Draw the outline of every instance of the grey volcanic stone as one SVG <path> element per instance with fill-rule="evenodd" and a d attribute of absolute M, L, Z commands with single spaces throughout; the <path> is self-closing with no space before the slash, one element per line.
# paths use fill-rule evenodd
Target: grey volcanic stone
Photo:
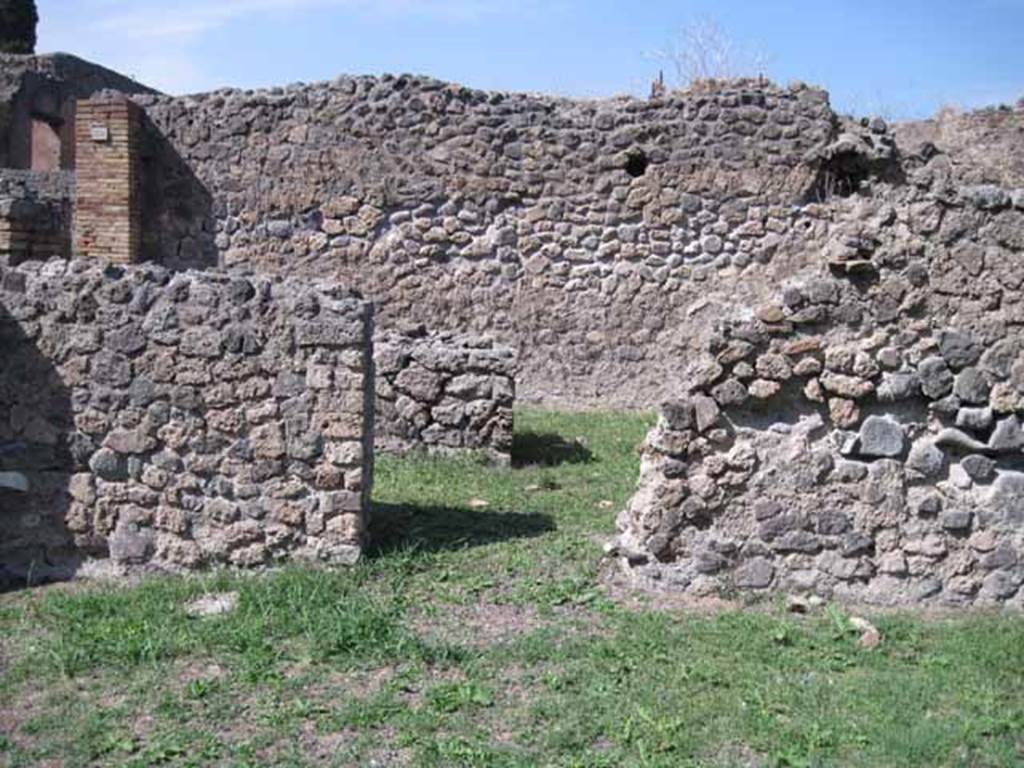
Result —
<path fill-rule="evenodd" d="M 962 403 L 959 397 L 954 394 L 950 394 L 929 404 L 929 410 L 935 413 L 945 416 L 955 416 L 961 407 Z"/>
<path fill-rule="evenodd" d="M 152 531 L 141 529 L 135 524 L 121 521 L 109 539 L 110 556 L 114 560 L 121 563 L 140 564 L 149 559 L 152 551 L 154 540 Z"/>
<path fill-rule="evenodd" d="M 757 519 L 762 521 L 759 527 L 759 535 L 762 539 L 771 540 L 790 532 L 801 530 L 807 523 L 807 519 L 800 513 L 786 513 L 762 518 L 760 514 L 767 514 L 767 509 L 755 506 L 755 511 L 757 515 Z"/>
<path fill-rule="evenodd" d="M 996 210 L 1008 207 L 1011 203 L 1010 193 L 995 184 L 980 184 L 962 187 L 959 192 L 963 199 L 979 208 L 986 210 Z"/>
<path fill-rule="evenodd" d="M 945 464 L 945 454 L 937 447 L 932 439 L 923 438 L 916 441 L 911 448 L 907 460 L 907 468 L 917 472 L 922 476 L 928 478 L 934 478 L 940 475 Z"/>
<path fill-rule="evenodd" d="M 1005 571 L 997 571 L 988 575 L 983 582 L 978 596 L 984 599 L 997 600 L 1005 600 L 1012 597 L 1019 591 L 1023 578 L 1018 574 Z"/>
<path fill-rule="evenodd" d="M 753 511 L 755 519 L 759 521 L 763 521 L 781 514 L 782 508 L 776 500 L 760 498 L 756 500 L 753 505 Z M 799 525 L 803 524 L 802 518 L 798 518 L 800 521 Z"/>
<path fill-rule="evenodd" d="M 1014 548 L 1005 543 L 985 555 L 981 559 L 981 567 L 987 570 L 994 570 L 1010 568 L 1016 566 L 1019 560 L 1019 556 Z"/>
<path fill-rule="evenodd" d="M 939 333 L 939 352 L 951 368 L 957 370 L 973 364 L 980 358 L 982 350 L 980 346 L 969 334 L 957 331 L 950 330 Z"/>
<path fill-rule="evenodd" d="M 864 398 L 875 390 L 875 386 L 869 379 L 830 372 L 826 372 L 821 378 L 821 384 L 827 391 L 852 400 L 856 400 Z"/>
<path fill-rule="evenodd" d="M 126 459 L 112 450 L 104 448 L 96 452 L 89 461 L 89 468 L 99 477 L 108 481 L 122 481 L 128 478 Z"/>
<path fill-rule="evenodd" d="M 722 251 L 723 244 L 721 238 L 716 235 L 709 235 L 701 240 L 701 246 L 704 252 L 712 255 L 716 255 Z"/>
<path fill-rule="evenodd" d="M 987 457 L 976 454 L 972 454 L 961 460 L 961 465 L 966 473 L 975 481 L 984 481 L 989 479 L 994 476 L 996 465 L 995 461 Z"/>
<path fill-rule="evenodd" d="M 983 369 L 994 376 L 1005 379 L 1011 375 L 1013 367 L 1021 353 L 1024 346 L 1019 338 L 1009 337 L 1000 340 L 986 349 L 981 358 L 980 364 Z"/>
<path fill-rule="evenodd" d="M 952 531 L 963 531 L 969 529 L 971 525 L 972 515 L 971 511 L 960 509 L 951 509 L 942 513 L 941 518 L 941 522 L 944 529 Z"/>
<path fill-rule="evenodd" d="M 693 398 L 693 402 L 696 418 L 697 428 L 701 433 L 705 432 L 713 426 L 718 420 L 720 413 L 720 409 L 714 398 L 703 395 L 697 395 Z"/>
<path fill-rule="evenodd" d="M 979 508 L 979 514 L 983 516 L 983 523 L 987 525 L 1008 526 L 1017 526 L 1024 525 L 1024 473 L 1013 471 L 1000 472 L 992 486 L 987 502 Z"/>
<path fill-rule="evenodd" d="M 281 239 L 286 239 L 291 236 L 293 230 L 290 222 L 283 220 L 274 220 L 267 223 L 267 231 L 270 236 Z"/>
<path fill-rule="evenodd" d="M 954 392 L 963 402 L 977 405 L 987 403 L 991 387 L 984 374 L 974 367 L 967 367 L 957 374 L 954 383 Z"/>
<path fill-rule="evenodd" d="M 877 354 L 877 359 L 880 365 L 890 370 L 894 370 L 900 367 L 902 363 L 902 354 L 898 348 L 889 346 L 880 349 Z"/>
<path fill-rule="evenodd" d="M 871 553 L 874 547 L 874 540 L 867 534 L 859 531 L 855 531 L 848 534 L 844 537 L 841 544 L 840 551 L 843 557 L 854 557 Z"/>
<path fill-rule="evenodd" d="M 957 413 L 955 427 L 970 429 L 977 432 L 984 432 L 991 428 L 994 422 L 994 414 L 991 408 L 986 407 L 984 408 L 961 408 Z"/>
<path fill-rule="evenodd" d="M 902 425 L 890 417 L 876 416 L 870 416 L 863 423 L 860 430 L 858 451 L 862 456 L 878 458 L 890 458 L 898 456 L 903 452 L 905 445 L 905 431 Z"/>
<path fill-rule="evenodd" d="M 739 566 L 735 571 L 734 580 L 735 585 L 740 588 L 761 589 L 769 587 L 774 577 L 774 567 L 769 559 L 761 557 L 754 557 Z"/>
<path fill-rule="evenodd" d="M 845 483 L 852 483 L 862 481 L 868 474 L 868 469 L 865 464 L 853 461 L 841 460 L 836 462 L 833 471 L 833 476 L 838 482 Z"/>
<path fill-rule="evenodd" d="M 816 529 L 819 534 L 826 535 L 839 535 L 848 531 L 851 527 L 851 522 L 848 516 L 838 511 L 825 511 L 820 514 L 816 521 Z"/>
<path fill-rule="evenodd" d="M 793 374 L 792 366 L 787 358 L 781 355 L 768 353 L 759 357 L 756 362 L 756 368 L 758 375 L 766 379 L 777 381 L 785 381 L 791 378 Z"/>
<path fill-rule="evenodd" d="M 988 441 L 988 447 L 994 451 L 1003 452 L 1012 452 L 1024 447 L 1024 431 L 1017 416 L 1013 415 L 999 421 Z"/>
<path fill-rule="evenodd" d="M 711 393 L 717 403 L 723 407 L 742 404 L 747 398 L 747 390 L 740 382 L 734 379 L 729 379 L 724 382 L 714 387 L 711 391 Z"/>
<path fill-rule="evenodd" d="M 727 558 L 720 554 L 711 550 L 703 549 L 695 554 L 694 559 L 694 567 L 697 572 L 703 574 L 711 574 L 716 573 L 724 569 L 728 566 L 729 562 Z"/>
<path fill-rule="evenodd" d="M 801 530 L 797 530 L 788 532 L 774 542 L 773 546 L 775 550 L 783 553 L 790 552 L 800 552 L 810 554 L 818 553 L 822 547 L 821 541 L 813 534 L 807 531 Z"/>
<path fill-rule="evenodd" d="M 919 364 L 917 373 L 920 380 L 921 388 L 925 395 L 932 399 L 939 399 L 950 393 L 954 382 L 954 378 L 945 359 L 941 357 L 931 357 L 924 360 Z"/>
<path fill-rule="evenodd" d="M 920 393 L 921 385 L 919 377 L 915 373 L 900 372 L 883 374 L 883 379 L 877 390 L 877 396 L 881 402 L 894 402 L 906 400 L 916 396 Z"/>
<path fill-rule="evenodd" d="M 122 454 L 138 454 L 153 450 L 157 446 L 157 441 L 153 436 L 149 435 L 141 428 L 130 430 L 115 430 L 109 433 L 104 443 L 105 447 Z"/>
<path fill-rule="evenodd" d="M 692 401 L 687 400 L 665 402 L 661 407 L 661 414 L 669 428 L 675 430 L 686 430 L 691 429 L 695 426 L 694 407 Z"/>

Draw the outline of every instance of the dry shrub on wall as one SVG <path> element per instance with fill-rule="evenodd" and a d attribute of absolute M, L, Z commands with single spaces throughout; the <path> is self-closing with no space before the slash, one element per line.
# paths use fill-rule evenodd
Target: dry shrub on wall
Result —
<path fill-rule="evenodd" d="M 963 110 L 957 105 L 947 103 L 942 105 L 937 111 L 934 118 L 939 124 L 951 122 L 959 117 L 963 114 Z"/>
<path fill-rule="evenodd" d="M 724 81 L 747 79 L 763 83 L 771 57 L 763 51 L 746 47 L 736 42 L 712 17 L 702 17 L 680 28 L 662 49 L 652 52 L 650 58 L 663 63 L 674 73 L 674 87 L 691 90 L 714 90 Z"/>

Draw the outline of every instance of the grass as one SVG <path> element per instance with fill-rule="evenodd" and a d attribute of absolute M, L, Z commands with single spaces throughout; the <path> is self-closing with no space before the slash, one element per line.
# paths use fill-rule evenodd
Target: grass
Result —
<path fill-rule="evenodd" d="M 1024 619 L 992 614 L 940 620 L 893 614 L 873 617 L 885 637 L 878 650 L 862 650 L 839 608 L 806 617 L 790 616 L 774 605 L 705 613 L 614 594 L 601 585 L 601 547 L 638 474 L 635 447 L 649 424 L 643 416 L 518 413 L 515 469 L 494 469 L 478 459 L 379 458 L 375 492 L 374 549 L 362 566 L 339 572 L 293 568 L 262 575 L 216 573 L 187 578 L 151 578 L 130 589 L 74 584 L 0 595 L 0 765 L 234 766 L 389 765 L 443 766 L 1007 766 L 1024 764 Z M 183 604 L 205 592 L 238 591 L 238 608 L 228 616 L 188 618 Z"/>

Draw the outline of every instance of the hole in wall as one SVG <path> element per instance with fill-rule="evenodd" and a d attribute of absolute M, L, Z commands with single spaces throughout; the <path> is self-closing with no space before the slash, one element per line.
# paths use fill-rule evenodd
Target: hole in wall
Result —
<path fill-rule="evenodd" d="M 627 155 L 625 167 L 626 172 L 633 178 L 637 178 L 644 175 L 649 165 L 649 160 L 645 152 L 638 150 L 631 150 Z"/>
<path fill-rule="evenodd" d="M 851 152 L 838 154 L 827 162 L 819 172 L 812 195 L 822 201 L 835 197 L 850 197 L 860 189 L 862 183 L 868 180 L 872 176 L 870 164 L 864 157 L 857 153 Z"/>
<path fill-rule="evenodd" d="M 897 154 L 886 143 L 878 144 L 869 139 L 876 149 L 880 147 L 887 148 L 886 152 L 877 153 L 857 147 L 842 150 L 827 158 L 819 168 L 814 184 L 805 198 L 805 202 L 822 202 L 835 197 L 849 197 L 858 193 L 866 182 L 870 182 L 875 179 L 898 185 L 907 182 Z"/>

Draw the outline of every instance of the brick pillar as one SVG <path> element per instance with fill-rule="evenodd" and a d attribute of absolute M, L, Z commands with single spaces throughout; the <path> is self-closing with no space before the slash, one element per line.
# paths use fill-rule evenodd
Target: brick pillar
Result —
<path fill-rule="evenodd" d="M 76 162 L 76 193 L 73 230 L 73 249 L 76 256 L 97 258 L 117 263 L 133 263 L 140 260 L 141 246 L 141 193 L 139 149 L 142 125 L 142 109 L 135 103 L 119 94 L 78 101 L 75 126 Z"/>

